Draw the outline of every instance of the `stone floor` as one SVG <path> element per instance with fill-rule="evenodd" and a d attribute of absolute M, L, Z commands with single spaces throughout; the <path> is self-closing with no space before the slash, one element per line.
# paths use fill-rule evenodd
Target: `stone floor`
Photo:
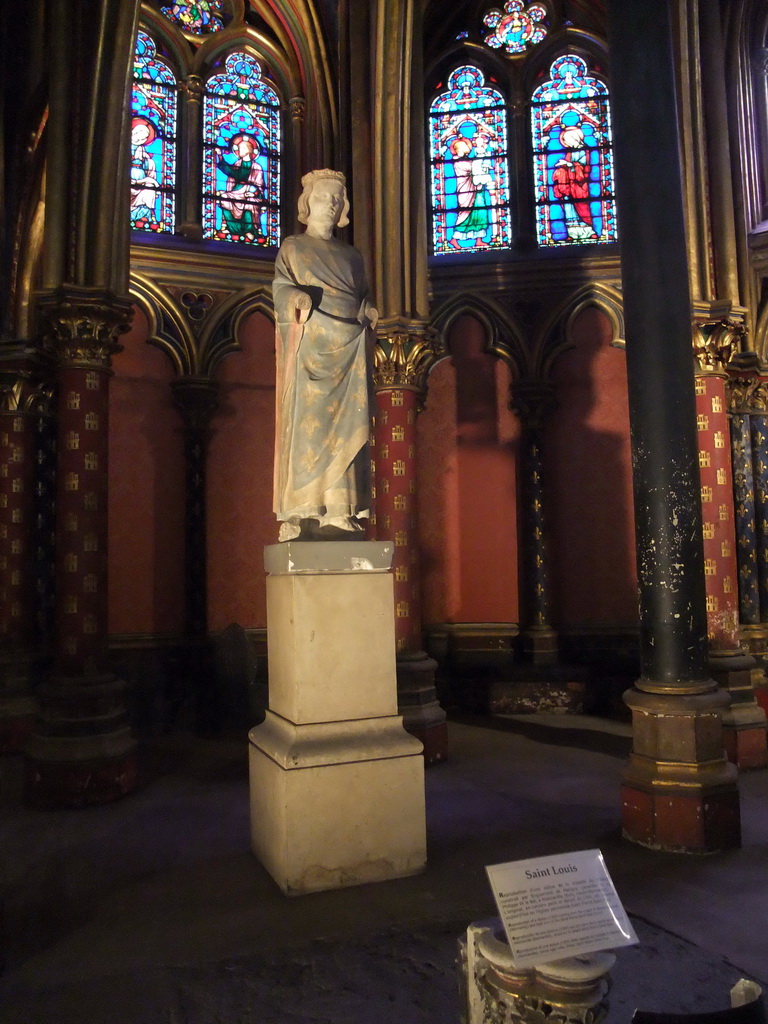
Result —
<path fill-rule="evenodd" d="M 483 865 L 599 846 L 641 942 L 617 952 L 609 1024 L 629 1021 L 635 1008 L 687 1011 L 723 1009 L 731 986 L 741 976 L 768 984 L 768 771 L 745 774 L 741 780 L 744 845 L 740 851 L 705 857 L 666 856 L 623 842 L 619 834 L 618 776 L 629 745 L 627 726 L 577 717 L 527 716 L 505 719 L 465 719 L 449 723 L 450 760 L 426 773 L 429 860 L 426 872 L 414 878 L 291 899 L 285 898 L 249 852 L 246 742 L 239 739 L 203 740 L 180 734 L 155 740 L 144 751 L 144 783 L 137 793 L 115 805 L 74 812 L 43 812 L 24 809 L 20 801 L 20 765 L 14 757 L 0 761 L 0 901 L 5 969 L 0 978 L 0 1020 L 5 1024 L 344 1024 L 450 1024 L 459 1020 L 454 963 L 456 938 L 469 922 L 495 913 Z"/>

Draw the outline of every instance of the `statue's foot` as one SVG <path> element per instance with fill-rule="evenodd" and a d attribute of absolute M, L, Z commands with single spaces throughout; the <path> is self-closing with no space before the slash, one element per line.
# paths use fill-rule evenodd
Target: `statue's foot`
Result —
<path fill-rule="evenodd" d="M 319 520 L 313 519 L 304 521 L 306 529 L 301 534 L 312 540 L 357 540 L 364 531 L 364 526 L 355 517 L 347 516 L 324 516 Z"/>
<path fill-rule="evenodd" d="M 349 531 L 355 533 L 363 532 L 363 526 L 355 517 L 347 516 L 324 516 L 319 521 L 319 528 L 332 527 L 345 531 Z"/>
<path fill-rule="evenodd" d="M 282 543 L 288 541 L 298 538 L 302 532 L 300 520 L 294 518 L 289 520 L 282 522 L 279 529 L 278 542 Z"/>

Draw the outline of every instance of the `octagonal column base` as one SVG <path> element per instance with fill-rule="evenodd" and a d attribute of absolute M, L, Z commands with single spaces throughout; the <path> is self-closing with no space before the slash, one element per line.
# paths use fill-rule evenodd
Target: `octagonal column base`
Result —
<path fill-rule="evenodd" d="M 625 838 L 652 848 L 672 852 L 707 853 L 740 847 L 741 841 L 740 810 L 736 767 L 726 759 L 723 747 L 722 712 L 730 704 L 726 692 L 711 688 L 701 693 L 651 693 L 634 689 L 627 692 L 624 699 L 633 714 L 633 750 L 624 771 L 622 791 L 622 830 Z"/>

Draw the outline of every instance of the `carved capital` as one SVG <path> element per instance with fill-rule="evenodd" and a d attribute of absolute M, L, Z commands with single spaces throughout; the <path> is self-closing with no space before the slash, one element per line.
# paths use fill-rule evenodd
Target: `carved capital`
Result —
<path fill-rule="evenodd" d="M 375 351 L 373 380 L 377 391 L 395 388 L 408 388 L 416 391 L 421 395 L 425 394 L 427 376 L 434 363 L 444 354 L 437 332 L 430 328 L 415 332 L 397 331 L 379 335 Z"/>
<path fill-rule="evenodd" d="M 103 291 L 64 287 L 38 296 L 38 302 L 44 346 L 55 358 L 60 367 L 78 367 L 107 371 L 111 370 L 111 357 L 123 348 L 115 338 L 129 329 L 133 311 L 130 302 Z"/>
<path fill-rule="evenodd" d="M 555 385 L 551 381 L 532 379 L 523 379 L 513 383 L 510 390 L 510 400 L 509 407 L 518 414 L 522 425 L 525 430 L 536 431 L 541 430 L 547 413 L 556 406 Z"/>
<path fill-rule="evenodd" d="M 301 122 L 305 121 L 306 111 L 306 100 L 300 96 L 290 98 L 289 105 L 291 120 Z"/>
<path fill-rule="evenodd" d="M 201 103 L 203 94 L 203 86 L 202 77 L 191 73 L 182 83 L 181 87 L 189 101 L 194 102 Z"/>
<path fill-rule="evenodd" d="M 54 389 L 50 367 L 46 365 L 46 360 L 37 353 L 20 361 L 0 363 L 0 414 L 44 414 L 50 411 Z"/>
<path fill-rule="evenodd" d="M 726 392 L 729 411 L 734 412 L 755 413 L 763 415 L 768 414 L 768 380 L 755 377 L 748 378 L 730 378 L 726 384 Z"/>
<path fill-rule="evenodd" d="M 740 320 L 728 318 L 717 320 L 698 320 L 694 322 L 693 333 L 693 349 L 696 362 L 696 373 L 701 374 L 715 374 L 724 375 L 731 360 L 741 349 L 746 330 L 745 325 Z"/>
<path fill-rule="evenodd" d="M 193 433 L 206 434 L 209 428 L 211 419 L 219 407 L 219 386 L 217 382 L 208 378 L 195 376 L 183 376 L 171 381 L 170 386 L 172 391 L 174 403 L 182 415 L 186 429 Z"/>

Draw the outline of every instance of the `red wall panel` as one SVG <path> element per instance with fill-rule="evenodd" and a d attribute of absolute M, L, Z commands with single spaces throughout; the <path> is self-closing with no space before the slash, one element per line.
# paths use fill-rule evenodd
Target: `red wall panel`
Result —
<path fill-rule="evenodd" d="M 110 382 L 109 466 L 109 632 L 115 634 L 180 632 L 183 625 L 184 493 L 183 441 L 180 416 L 174 406 L 168 383 L 174 376 L 171 362 L 160 350 L 146 343 L 148 328 L 145 316 L 137 310 L 131 331 L 120 339 L 125 349 L 114 358 L 114 375 Z"/>

